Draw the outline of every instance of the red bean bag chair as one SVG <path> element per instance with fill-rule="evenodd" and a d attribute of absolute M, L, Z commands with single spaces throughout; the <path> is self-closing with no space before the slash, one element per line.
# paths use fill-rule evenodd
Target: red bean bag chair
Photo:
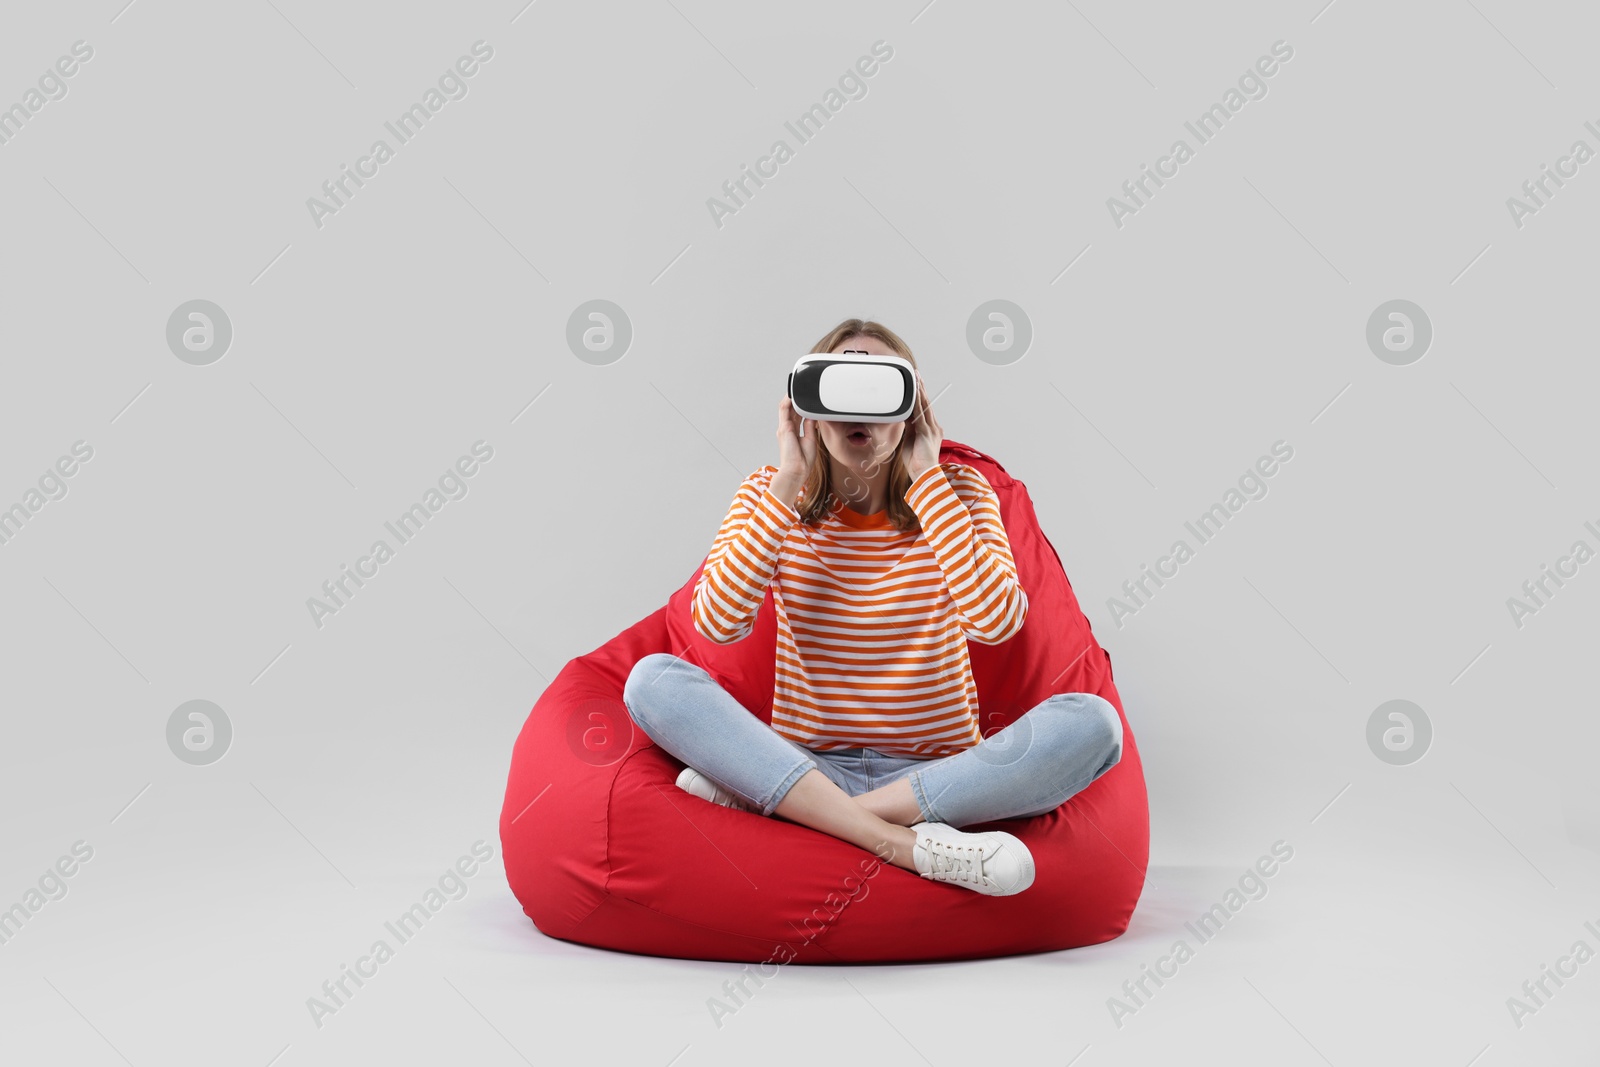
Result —
<path fill-rule="evenodd" d="M 757 963 L 901 962 L 987 958 L 1108 942 L 1125 931 L 1142 888 L 1149 853 L 1147 796 L 1140 757 L 1113 681 L 1109 658 L 1096 642 L 1053 547 L 1041 530 L 1027 489 L 990 456 L 946 439 L 940 461 L 969 464 L 981 471 L 994 489 L 1030 610 L 1021 632 L 997 647 L 968 642 L 986 737 L 1056 692 L 1089 692 L 1107 699 L 1123 717 L 1123 750 L 1119 764 L 1049 814 L 966 827 L 1003 829 L 1023 839 L 1036 861 L 1036 882 L 1015 897 L 989 897 L 879 862 L 872 853 L 799 824 L 710 804 L 675 787 L 681 765 L 634 726 L 622 699 L 624 683 L 639 658 L 668 651 L 706 669 L 750 712 L 770 724 L 776 641 L 775 611 L 770 590 L 748 638 L 720 646 L 697 634 L 688 611 L 700 568 L 659 610 L 565 667 L 536 702 L 515 744 L 500 825 L 504 865 L 511 889 L 541 932 L 561 940 L 654 956 Z"/>

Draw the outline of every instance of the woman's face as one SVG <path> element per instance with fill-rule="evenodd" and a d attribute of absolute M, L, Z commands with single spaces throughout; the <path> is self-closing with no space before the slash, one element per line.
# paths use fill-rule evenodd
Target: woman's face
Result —
<path fill-rule="evenodd" d="M 881 473 L 886 477 L 892 459 L 903 438 L 906 422 L 882 423 L 861 423 L 830 421 L 818 421 L 813 424 L 818 430 L 826 450 L 836 463 L 868 480 Z M 834 354 L 846 350 L 863 351 L 871 355 L 896 356 L 897 352 L 876 338 L 853 334 L 842 341 L 833 350 Z"/>

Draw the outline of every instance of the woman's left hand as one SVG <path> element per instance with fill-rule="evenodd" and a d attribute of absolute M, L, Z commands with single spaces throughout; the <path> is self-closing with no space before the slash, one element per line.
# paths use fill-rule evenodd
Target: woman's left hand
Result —
<path fill-rule="evenodd" d="M 914 435 L 906 460 L 908 471 L 914 479 L 930 468 L 938 465 L 943 435 L 942 427 L 933 412 L 932 403 L 919 372 L 917 376 L 917 401 L 913 419 L 907 422 L 906 432 Z"/>

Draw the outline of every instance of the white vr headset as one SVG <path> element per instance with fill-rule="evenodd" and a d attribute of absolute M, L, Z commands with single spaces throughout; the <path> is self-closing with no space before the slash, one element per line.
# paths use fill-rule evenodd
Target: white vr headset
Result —
<path fill-rule="evenodd" d="M 891 423 L 910 420 L 917 401 L 915 373 L 910 363 L 902 357 L 890 355 L 870 355 L 863 351 L 847 350 L 840 353 L 814 353 L 803 356 L 788 376 L 787 391 L 795 412 L 803 418 L 824 421 L 875 423 Z"/>

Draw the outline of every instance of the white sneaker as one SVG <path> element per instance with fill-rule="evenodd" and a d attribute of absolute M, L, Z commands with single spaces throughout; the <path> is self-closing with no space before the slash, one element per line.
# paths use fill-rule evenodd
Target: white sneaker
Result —
<path fill-rule="evenodd" d="M 1007 896 L 1022 892 L 1033 883 L 1035 875 L 1034 861 L 1027 847 L 1014 835 L 999 831 L 967 833 L 947 824 L 923 822 L 911 827 L 918 836 L 913 851 L 914 866 L 922 877 L 935 881 L 952 883 L 986 895 Z"/>
<path fill-rule="evenodd" d="M 676 780 L 676 785 L 682 790 L 715 804 L 739 810 L 754 812 L 756 809 L 735 794 L 719 785 L 709 778 L 690 767 L 685 767 Z"/>

